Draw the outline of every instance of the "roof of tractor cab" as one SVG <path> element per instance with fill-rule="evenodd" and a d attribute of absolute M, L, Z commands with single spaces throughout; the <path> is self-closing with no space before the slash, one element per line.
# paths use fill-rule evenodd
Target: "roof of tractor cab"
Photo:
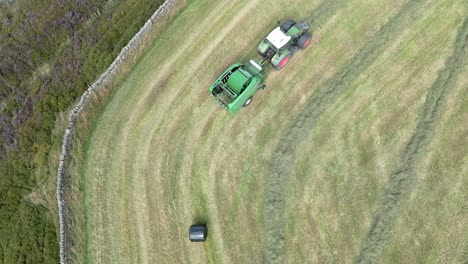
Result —
<path fill-rule="evenodd" d="M 228 80 L 226 84 L 238 94 L 240 94 L 242 90 L 244 87 L 244 85 L 250 78 L 251 77 L 249 73 L 242 69 L 242 67 L 240 67 L 230 75 Z"/>
<path fill-rule="evenodd" d="M 277 27 L 265 38 L 278 49 L 280 49 L 285 45 L 288 43 L 291 38 L 291 37 L 287 35 L 282 31 L 280 27 Z"/>

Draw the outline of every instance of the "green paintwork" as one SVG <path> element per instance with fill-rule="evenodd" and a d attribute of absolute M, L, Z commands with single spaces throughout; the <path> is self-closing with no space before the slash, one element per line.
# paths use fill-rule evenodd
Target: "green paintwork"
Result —
<path fill-rule="evenodd" d="M 259 54 L 261 54 L 261 55 L 266 53 L 270 47 L 270 43 L 265 39 L 261 41 L 259 45 L 258 50 Z"/>
<path fill-rule="evenodd" d="M 285 34 L 291 37 L 291 40 L 279 50 L 274 47 L 266 38 L 266 37 L 260 42 L 257 50 L 260 55 L 265 57 L 269 50 L 274 52 L 272 56 L 268 58 L 275 69 L 279 70 L 278 66 L 281 61 L 287 56 L 291 55 L 298 49 L 297 40 L 303 35 L 307 33 L 308 26 L 304 27 L 305 24 L 301 23 L 295 23 Z"/>
<path fill-rule="evenodd" d="M 234 113 L 238 111 L 251 96 L 260 88 L 261 88 L 264 77 L 263 73 L 257 70 L 250 65 L 236 63 L 230 66 L 210 87 L 210 92 L 223 107 L 230 112 Z"/>
<path fill-rule="evenodd" d="M 278 53 L 273 56 L 271 60 L 271 64 L 275 67 L 277 67 L 282 60 L 287 56 L 292 54 L 293 53 L 289 50 L 284 50 L 280 53 Z"/>
<path fill-rule="evenodd" d="M 298 48 L 297 40 L 303 35 L 307 33 L 308 26 L 303 23 L 299 24 L 297 23 L 284 33 L 291 36 L 291 40 L 278 51 L 265 37 L 259 44 L 258 51 L 261 57 L 260 61 L 255 59 L 253 64 L 249 62 L 245 64 L 237 63 L 230 66 L 226 71 L 222 73 L 210 87 L 210 92 L 223 107 L 230 112 L 236 113 L 256 91 L 264 86 L 263 82 L 265 77 L 262 66 L 269 61 L 275 69 L 280 70 L 278 66 L 281 61 L 287 56 L 291 56 Z"/>
<path fill-rule="evenodd" d="M 292 26 L 286 33 L 288 35 L 292 37 L 298 36 L 298 35 L 302 34 L 302 31 L 297 28 L 296 26 Z"/>
<path fill-rule="evenodd" d="M 231 74 L 226 84 L 238 94 L 240 93 L 243 88 L 244 84 L 250 79 L 243 73 L 243 71 L 239 69 L 240 70 L 238 70 Z"/>

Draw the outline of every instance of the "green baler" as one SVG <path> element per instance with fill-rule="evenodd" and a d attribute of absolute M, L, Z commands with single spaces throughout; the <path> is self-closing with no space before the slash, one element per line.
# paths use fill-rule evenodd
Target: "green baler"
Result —
<path fill-rule="evenodd" d="M 236 112 L 242 107 L 248 106 L 251 102 L 253 96 L 258 89 L 265 89 L 263 82 L 265 77 L 263 70 L 264 65 L 268 62 L 277 70 L 284 68 L 292 56 L 297 50 L 306 48 L 309 44 L 312 38 L 308 31 L 309 26 L 305 23 L 297 23 L 292 20 L 288 20 L 282 26 L 278 26 L 265 37 L 259 44 L 258 49 L 261 59 L 257 60 L 252 59 L 246 64 L 237 63 L 230 66 L 210 87 L 210 92 L 223 107 L 230 112 Z"/>
<path fill-rule="evenodd" d="M 214 82 L 210 88 L 210 92 L 223 107 L 230 112 L 237 112 L 241 107 L 245 107 L 251 103 L 253 94 L 259 89 L 264 89 L 265 85 L 263 84 L 264 76 L 262 72 L 263 68 L 260 64 L 253 60 L 250 60 L 249 64 L 243 64 L 237 63 L 232 65 Z"/>

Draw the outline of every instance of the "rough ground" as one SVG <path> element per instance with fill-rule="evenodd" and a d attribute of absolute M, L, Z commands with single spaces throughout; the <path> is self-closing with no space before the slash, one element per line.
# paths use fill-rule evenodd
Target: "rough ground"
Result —
<path fill-rule="evenodd" d="M 82 254 L 86 263 L 242 263 L 403 262 L 462 262 L 466 254 L 468 225 L 463 203 L 465 198 L 467 153 L 466 136 L 468 132 L 466 61 L 466 11 L 462 0 L 374 1 L 365 0 L 341 1 L 193 1 L 154 42 L 141 60 L 110 97 L 97 122 L 87 145 L 81 171 L 84 182 L 86 236 Z M 209 95 L 208 86 L 228 64 L 254 56 L 256 44 L 277 22 L 288 18 L 306 19 L 312 23 L 315 39 L 313 45 L 297 55 L 283 71 L 269 73 L 266 91 L 257 93 L 251 106 L 234 115 L 224 112 Z M 206 222 L 210 228 L 207 243 L 189 243 L 188 227 L 195 222 Z M 435 237 L 432 230 L 445 230 Z M 451 162 L 444 162 L 448 153 Z M 455 221 L 450 227 L 444 223 Z"/>

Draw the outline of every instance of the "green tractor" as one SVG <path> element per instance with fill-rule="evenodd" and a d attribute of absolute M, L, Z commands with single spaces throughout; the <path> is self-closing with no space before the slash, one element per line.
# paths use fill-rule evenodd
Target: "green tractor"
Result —
<path fill-rule="evenodd" d="M 287 20 L 282 26 L 278 26 L 265 37 L 260 43 L 258 48 L 258 52 L 264 61 L 271 61 L 272 66 L 277 70 L 281 70 L 287 65 L 294 53 L 300 49 L 305 49 L 310 44 L 312 37 L 308 31 L 309 27 L 307 23 L 297 23 L 292 20 Z"/>
<path fill-rule="evenodd" d="M 252 101 L 253 95 L 260 89 L 266 89 L 263 82 L 265 78 L 264 67 L 269 61 L 276 70 L 282 70 L 287 64 L 292 56 L 297 50 L 306 48 L 309 44 L 312 38 L 311 34 L 308 32 L 309 26 L 305 23 L 297 23 L 292 20 L 288 20 L 283 25 L 276 28 L 261 41 L 258 47 L 258 52 L 262 58 L 258 59 L 251 59 L 247 64 L 237 63 L 232 65 L 210 86 L 210 92 L 223 107 L 230 112 L 237 112 L 242 107 L 248 106 Z"/>

